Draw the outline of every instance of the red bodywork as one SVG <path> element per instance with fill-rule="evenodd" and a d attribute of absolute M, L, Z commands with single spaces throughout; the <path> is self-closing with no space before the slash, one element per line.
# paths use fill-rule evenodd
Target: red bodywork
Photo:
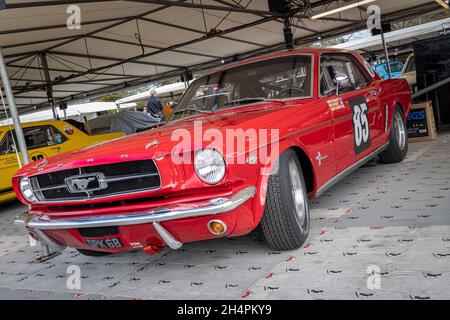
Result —
<path fill-rule="evenodd" d="M 192 131 L 194 121 L 202 120 L 204 132 L 209 128 L 224 129 L 279 129 L 280 136 L 279 153 L 294 147 L 305 159 L 301 165 L 309 171 L 306 175 L 310 198 L 314 198 L 320 189 L 339 173 L 389 142 L 394 107 L 399 104 L 407 117 L 411 101 L 408 84 L 404 79 L 383 80 L 377 75 L 372 75 L 364 66 L 362 56 L 345 52 L 353 58 L 371 81 L 367 88 L 340 95 L 345 108 L 333 109 L 333 102 L 338 96 L 319 97 L 319 63 L 321 54 L 343 52 L 323 49 L 284 52 L 240 62 L 233 65 L 268 59 L 284 55 L 301 54 L 313 54 L 313 97 L 306 99 L 287 99 L 281 102 L 259 103 L 216 112 L 212 114 L 202 114 L 175 121 L 165 126 L 78 151 L 49 158 L 43 163 L 30 165 L 20 170 L 13 179 L 13 186 L 20 200 L 30 205 L 30 214 L 35 216 L 46 215 L 52 219 L 61 219 L 109 215 L 131 214 L 156 208 L 185 203 L 202 203 L 212 198 L 229 196 L 248 186 L 255 186 L 257 191 L 254 197 L 232 211 L 213 216 L 227 224 L 227 232 L 220 236 L 240 236 L 248 233 L 257 227 L 264 211 L 266 186 L 269 176 L 260 173 L 272 171 L 271 163 L 244 164 L 228 165 L 225 178 L 215 186 L 207 185 L 197 177 L 192 165 L 176 165 L 171 160 L 170 154 L 177 141 L 172 141 L 171 134 L 174 129 L 183 128 Z M 124 161 L 125 156 L 127 161 L 152 158 L 158 166 L 163 186 L 158 190 L 118 196 L 113 198 L 85 200 L 81 205 L 69 202 L 55 203 L 27 203 L 19 193 L 18 182 L 21 178 L 55 171 Z M 213 217 L 205 216 L 164 222 L 160 224 L 182 243 L 215 238 L 206 225 Z M 356 156 L 354 150 L 354 134 L 352 124 L 352 112 L 348 106 L 348 99 L 364 96 L 369 107 L 368 114 L 370 129 L 370 148 Z M 119 235 L 124 245 L 122 249 L 110 249 L 102 251 L 119 252 L 149 245 L 165 246 L 152 224 L 137 224 L 119 227 Z M 45 233 L 53 239 L 69 247 L 84 249 L 91 249 L 76 228 L 64 230 L 46 230 Z M 145 148 L 155 138 L 159 143 L 156 147 Z M 319 164 L 318 155 L 327 155 Z M 192 145 L 193 150 L 200 149 L 203 145 Z M 234 155 L 225 155 L 226 160 Z"/>

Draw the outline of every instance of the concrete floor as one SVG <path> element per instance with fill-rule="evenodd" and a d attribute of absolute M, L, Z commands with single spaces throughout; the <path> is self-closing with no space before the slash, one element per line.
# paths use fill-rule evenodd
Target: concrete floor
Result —
<path fill-rule="evenodd" d="M 36 248 L 29 247 L 23 229 L 12 224 L 15 215 L 26 210 L 24 206 L 14 203 L 0 207 L 0 299 L 255 299 L 450 299 L 450 134 L 446 133 L 433 142 L 411 144 L 407 159 L 402 164 L 367 166 L 363 167 L 313 203 L 311 232 L 307 244 L 301 249 L 289 252 L 274 252 L 266 246 L 258 232 L 237 239 L 222 239 L 188 244 L 178 251 L 165 250 L 159 255 L 151 256 L 138 252 L 98 258 L 85 257 L 68 248 L 60 255 L 44 263 L 34 263 Z M 81 269 L 81 289 L 69 290 L 66 284 L 69 276 L 67 270 L 73 264 Z"/>

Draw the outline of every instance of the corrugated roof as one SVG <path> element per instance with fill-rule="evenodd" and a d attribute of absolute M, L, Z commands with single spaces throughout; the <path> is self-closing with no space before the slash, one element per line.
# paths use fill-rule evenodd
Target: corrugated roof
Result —
<path fill-rule="evenodd" d="M 142 84 L 155 79 L 178 75 L 188 70 L 195 70 L 229 61 L 238 54 L 276 50 L 283 47 L 283 20 L 279 15 L 269 12 L 267 0 L 180 0 L 102 1 L 11 0 L 6 2 L 6 9 L 0 10 L 0 41 L 18 106 L 21 112 L 30 110 L 30 106 L 47 105 L 46 86 L 51 85 L 56 102 L 93 96 L 125 87 Z M 344 34 L 365 28 L 367 15 L 364 8 L 357 8 L 315 21 L 308 19 L 311 15 L 342 5 L 343 1 L 327 0 L 311 0 L 311 11 L 304 13 L 300 12 L 296 15 L 294 36 L 297 45 L 315 42 L 319 36 L 325 38 Z M 374 3 L 380 5 L 385 20 L 394 20 L 417 15 L 442 8 L 432 0 L 379 0 Z M 81 8 L 81 29 L 67 29 L 67 6 L 76 4 Z M 50 81 L 47 81 L 43 68 L 45 61 L 48 65 Z"/>

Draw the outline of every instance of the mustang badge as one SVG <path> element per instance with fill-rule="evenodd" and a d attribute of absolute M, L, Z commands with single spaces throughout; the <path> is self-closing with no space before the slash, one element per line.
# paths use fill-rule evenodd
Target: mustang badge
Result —
<path fill-rule="evenodd" d="M 94 177 L 89 177 L 91 178 L 81 179 L 74 179 L 70 180 L 70 182 L 72 189 L 78 190 L 81 191 L 86 191 L 90 182 L 91 182 L 97 179 Z"/>
<path fill-rule="evenodd" d="M 65 183 L 68 190 L 71 193 L 90 192 L 104 189 L 108 186 L 102 173 L 94 173 L 92 174 L 88 174 L 76 176 L 69 177 L 65 179 Z"/>

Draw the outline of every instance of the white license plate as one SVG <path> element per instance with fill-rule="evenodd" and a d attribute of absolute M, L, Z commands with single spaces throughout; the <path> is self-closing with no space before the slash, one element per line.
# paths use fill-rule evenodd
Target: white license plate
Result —
<path fill-rule="evenodd" d="M 120 238 L 106 238 L 104 239 L 85 239 L 86 242 L 90 247 L 98 249 L 113 249 L 122 248 L 123 244 Z"/>

